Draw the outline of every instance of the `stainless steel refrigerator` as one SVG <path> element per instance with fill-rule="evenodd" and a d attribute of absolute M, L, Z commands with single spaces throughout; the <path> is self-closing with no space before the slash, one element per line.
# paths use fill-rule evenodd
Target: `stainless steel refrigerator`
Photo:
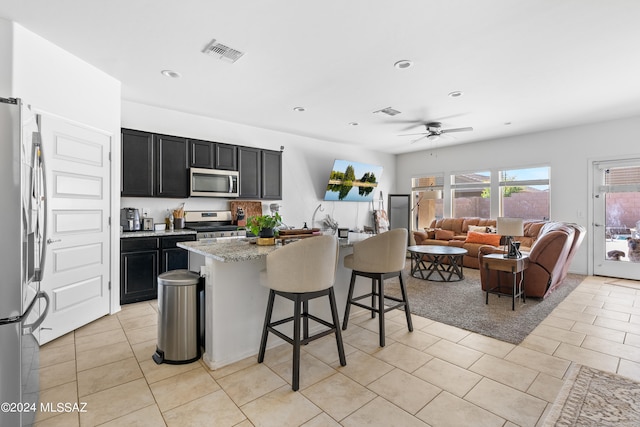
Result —
<path fill-rule="evenodd" d="M 0 315 L 0 410 L 0 426 L 23 426 L 32 424 L 37 410 L 39 391 L 39 363 L 37 335 L 38 329 L 48 312 L 49 298 L 40 288 L 46 250 L 46 184 L 44 180 L 44 159 L 37 117 L 17 98 L 0 98 Z"/>

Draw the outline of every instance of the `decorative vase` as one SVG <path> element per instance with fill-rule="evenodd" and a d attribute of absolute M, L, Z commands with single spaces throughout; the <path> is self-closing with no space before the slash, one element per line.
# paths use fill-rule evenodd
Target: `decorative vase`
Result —
<path fill-rule="evenodd" d="M 260 246 L 271 246 L 275 245 L 275 238 L 273 237 L 265 237 L 267 238 L 262 237 L 258 237 L 256 241 L 256 244 Z"/>

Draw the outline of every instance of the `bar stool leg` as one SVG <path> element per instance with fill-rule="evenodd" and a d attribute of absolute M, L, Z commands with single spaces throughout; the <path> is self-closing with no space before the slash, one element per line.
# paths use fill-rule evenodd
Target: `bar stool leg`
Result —
<path fill-rule="evenodd" d="M 292 370 L 293 374 L 292 383 L 292 387 L 293 391 L 297 391 L 299 388 L 300 360 L 300 349 L 301 343 L 300 334 L 301 324 L 300 326 L 301 314 L 301 300 L 299 295 L 296 295 L 294 302 L 294 320 L 293 335 L 293 365 Z"/>
<path fill-rule="evenodd" d="M 309 327 L 308 312 L 309 314 L 308 307 L 308 300 L 305 299 L 303 302 L 303 310 L 302 314 L 303 318 L 303 337 L 305 340 L 310 337 L 309 336 Z"/>
<path fill-rule="evenodd" d="M 258 357 L 258 363 L 262 363 L 264 360 L 265 353 L 268 335 L 268 328 L 271 321 L 272 313 L 274 304 L 275 296 L 275 291 L 270 289 L 269 295 L 265 318 L 260 347 Z"/>
<path fill-rule="evenodd" d="M 385 325 L 384 316 L 385 312 L 384 307 L 384 281 L 381 274 L 377 279 L 378 285 L 378 292 L 379 296 L 378 301 L 379 328 L 379 339 L 380 347 L 385 347 Z M 375 313 L 373 309 L 371 313 Z"/>
<path fill-rule="evenodd" d="M 411 316 L 409 304 L 408 297 L 405 285 L 402 277 L 402 273 L 400 273 L 399 276 L 400 287 L 403 300 L 405 305 L 404 308 L 407 321 L 408 329 L 411 333 L 413 330 L 412 320 Z"/>
<path fill-rule="evenodd" d="M 347 298 L 345 313 L 343 320 L 342 330 L 346 330 L 347 328 L 349 317 L 351 302 L 352 301 L 356 276 L 354 271 L 352 271 L 350 285 Z"/>
<path fill-rule="evenodd" d="M 336 342 L 341 366 L 346 366 L 346 360 L 342 338 L 340 329 L 336 303 L 335 299 L 334 290 L 332 286 L 329 293 L 329 300 L 332 314 L 333 322 L 335 329 Z"/>
<path fill-rule="evenodd" d="M 371 284 L 371 307 L 376 307 L 376 280 L 372 277 Z M 374 319 L 376 314 L 375 311 L 371 310 L 371 318 Z"/>

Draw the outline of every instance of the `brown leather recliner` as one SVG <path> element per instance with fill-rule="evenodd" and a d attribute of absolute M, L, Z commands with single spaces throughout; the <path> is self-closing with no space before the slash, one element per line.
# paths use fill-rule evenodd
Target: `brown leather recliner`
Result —
<path fill-rule="evenodd" d="M 559 285 L 566 276 L 570 263 L 584 236 L 583 229 L 579 230 L 572 224 L 557 222 L 548 222 L 540 230 L 538 237 L 528 253 L 530 263 L 525 271 L 525 296 L 545 298 Z M 490 246 L 484 246 L 479 250 L 478 257 L 480 266 L 482 290 L 485 291 L 497 283 L 499 273 L 501 283 L 510 283 L 513 279 L 512 274 L 507 272 L 489 271 L 484 267 L 483 260 L 484 255 L 491 253 L 505 253 L 500 249 Z"/>
<path fill-rule="evenodd" d="M 566 262 L 565 262 L 560 281 L 560 283 L 566 278 L 570 265 L 584 238 L 586 234 L 586 228 L 578 224 L 572 223 L 571 226 L 575 229 L 575 233 L 572 245 Z"/>

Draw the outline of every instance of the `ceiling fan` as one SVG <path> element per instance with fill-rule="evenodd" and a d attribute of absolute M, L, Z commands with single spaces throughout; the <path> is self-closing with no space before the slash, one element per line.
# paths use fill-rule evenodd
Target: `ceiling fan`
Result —
<path fill-rule="evenodd" d="M 399 136 L 410 136 L 423 135 L 410 143 L 414 143 L 422 139 L 426 138 L 432 141 L 439 139 L 443 134 L 458 132 L 471 131 L 474 129 L 471 127 L 444 129 L 441 128 L 441 122 L 430 122 L 425 124 L 426 132 L 411 134 L 405 134 Z"/>

